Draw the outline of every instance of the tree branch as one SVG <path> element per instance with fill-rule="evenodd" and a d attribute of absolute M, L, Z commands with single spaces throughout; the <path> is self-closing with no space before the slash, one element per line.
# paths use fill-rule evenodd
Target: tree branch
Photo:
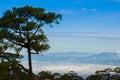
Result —
<path fill-rule="evenodd" d="M 17 42 L 13 42 L 15 41 L 9 39 L 8 37 L 7 40 L 8 40 L 14 44 L 18 45 L 22 47 L 25 47 L 26 49 L 26 45 L 23 45 Z M 25 43 L 24 42 L 24 44 L 25 44 Z"/>
<path fill-rule="evenodd" d="M 30 73 L 29 69 L 27 69 L 22 65 L 18 63 L 17 65 L 21 67 L 22 69 L 28 73 Z M 8 60 L 8 62 L 12 63 L 12 59 L 11 61 L 8 57 L 1 55 L 0 54 L 0 58 L 4 58 L 4 59 Z M 34 75 L 36 74 L 32 73 L 33 76 L 36 76 Z"/>

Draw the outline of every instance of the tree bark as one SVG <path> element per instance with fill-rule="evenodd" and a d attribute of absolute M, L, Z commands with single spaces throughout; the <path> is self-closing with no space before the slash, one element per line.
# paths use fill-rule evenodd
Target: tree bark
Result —
<path fill-rule="evenodd" d="M 31 53 L 29 45 L 28 47 L 28 57 L 29 69 L 29 73 L 31 80 L 33 80 L 32 71 L 32 64 Z"/>

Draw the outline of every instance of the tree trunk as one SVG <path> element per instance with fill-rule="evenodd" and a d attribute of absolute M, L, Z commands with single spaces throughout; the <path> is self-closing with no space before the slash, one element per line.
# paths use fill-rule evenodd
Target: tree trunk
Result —
<path fill-rule="evenodd" d="M 28 57 L 29 69 L 29 73 L 31 80 L 33 80 L 32 71 L 32 63 L 31 54 L 30 47 L 28 47 Z"/>

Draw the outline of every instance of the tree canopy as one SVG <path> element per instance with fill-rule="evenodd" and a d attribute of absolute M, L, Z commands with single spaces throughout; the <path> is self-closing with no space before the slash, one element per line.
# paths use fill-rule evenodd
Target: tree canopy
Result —
<path fill-rule="evenodd" d="M 62 16 L 60 14 L 56 14 L 53 12 L 46 12 L 45 9 L 41 8 L 33 8 L 32 6 L 28 6 L 28 5 L 23 7 L 17 8 L 15 7 L 9 10 L 6 10 L 3 14 L 3 15 L 0 19 L 0 37 L 2 41 L 2 42 L 7 43 L 12 47 L 10 48 L 16 48 L 16 52 L 17 50 L 19 54 L 20 52 L 23 48 L 27 50 L 28 55 L 29 67 L 30 72 L 30 76 L 32 76 L 32 70 L 31 55 L 32 53 L 37 54 L 41 53 L 42 52 L 47 51 L 50 47 L 48 43 L 47 44 L 48 40 L 42 29 L 43 26 L 47 24 L 48 25 L 52 26 L 52 22 L 53 23 L 59 24 L 59 19 L 60 21 Z"/>

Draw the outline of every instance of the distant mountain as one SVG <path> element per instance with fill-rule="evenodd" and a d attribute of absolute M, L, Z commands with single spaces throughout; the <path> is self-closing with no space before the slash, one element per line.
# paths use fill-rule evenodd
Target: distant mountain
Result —
<path fill-rule="evenodd" d="M 87 57 L 84 57 L 84 58 L 80 60 L 80 62 L 87 63 L 99 64 L 110 65 L 120 65 L 120 58 L 117 53 L 109 52 L 105 52 L 101 53 Z"/>
<path fill-rule="evenodd" d="M 34 55 L 33 54 L 32 59 L 35 60 L 43 62 L 50 62 L 54 63 L 58 62 L 56 63 L 60 62 L 64 62 L 75 63 L 80 64 L 78 63 L 91 64 L 97 64 L 112 65 L 120 65 L 120 58 L 117 54 L 117 53 L 112 52 L 108 52 L 96 53 L 88 53 L 80 52 L 82 53 L 76 52 L 68 52 L 66 53 L 49 53 L 42 55 Z M 25 58 L 24 59 L 25 61 Z"/>
<path fill-rule="evenodd" d="M 90 56 L 95 55 L 95 53 L 91 53 L 77 52 L 67 52 L 65 53 L 49 53 L 41 55 L 37 56 L 39 55 L 33 55 L 33 60 L 47 61 L 52 62 L 50 61 L 55 62 L 60 62 L 65 61 L 63 62 L 67 61 L 68 62 L 73 61 L 77 61 L 77 59 L 79 59 L 80 57 L 80 59 Z"/>

